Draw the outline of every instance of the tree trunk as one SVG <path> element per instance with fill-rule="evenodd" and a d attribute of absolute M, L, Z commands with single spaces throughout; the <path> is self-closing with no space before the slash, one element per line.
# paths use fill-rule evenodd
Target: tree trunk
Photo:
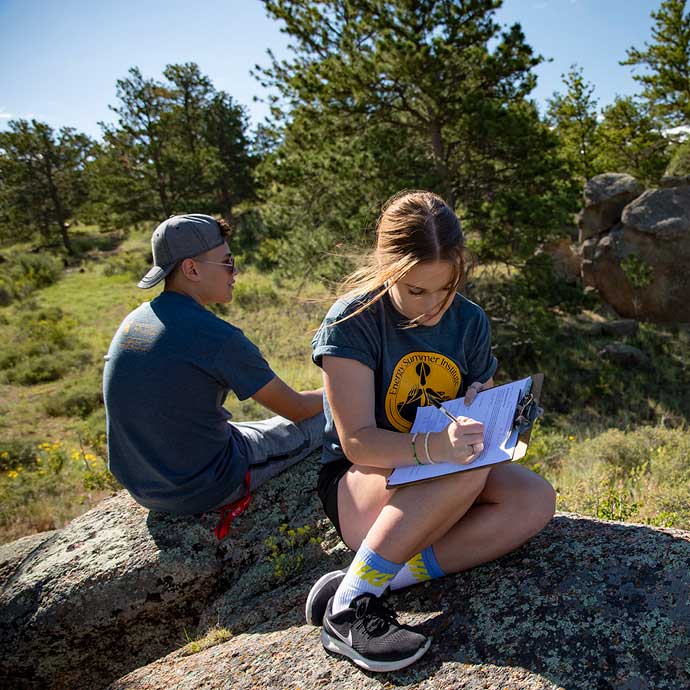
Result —
<path fill-rule="evenodd" d="M 435 171 L 439 177 L 440 181 L 442 194 L 449 206 L 454 210 L 456 200 L 450 173 L 445 160 L 443 139 L 440 125 L 435 118 L 430 121 L 429 131 L 431 139 Z"/>
<path fill-rule="evenodd" d="M 70 256 L 74 256 L 74 252 L 67 230 L 68 226 L 63 206 L 60 197 L 59 192 L 54 182 L 50 157 L 49 155 L 44 155 L 46 175 L 48 181 L 51 199 L 53 203 L 55 215 L 55 219 L 63 245 Z"/>
<path fill-rule="evenodd" d="M 234 221 L 233 206 L 230 192 L 226 180 L 221 179 L 218 186 L 218 190 L 221 201 L 222 209 L 222 217 L 232 226 Z"/>

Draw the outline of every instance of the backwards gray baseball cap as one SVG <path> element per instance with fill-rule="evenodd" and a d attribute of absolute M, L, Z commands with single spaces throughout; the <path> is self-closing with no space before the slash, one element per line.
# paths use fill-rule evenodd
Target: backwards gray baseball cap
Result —
<path fill-rule="evenodd" d="M 188 214 L 173 216 L 160 223 L 153 233 L 151 240 L 154 265 L 138 283 L 138 288 L 150 288 L 156 285 L 168 275 L 179 261 L 192 257 L 219 246 L 225 242 L 219 226 L 215 219 L 210 216 L 201 214 Z"/>

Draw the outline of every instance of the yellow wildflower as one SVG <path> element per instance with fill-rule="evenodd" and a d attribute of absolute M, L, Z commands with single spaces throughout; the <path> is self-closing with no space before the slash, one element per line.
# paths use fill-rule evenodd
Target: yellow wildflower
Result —
<path fill-rule="evenodd" d="M 18 475 L 18 472 L 14 470 L 11 470 L 7 472 L 7 476 L 11 479 L 15 479 Z"/>

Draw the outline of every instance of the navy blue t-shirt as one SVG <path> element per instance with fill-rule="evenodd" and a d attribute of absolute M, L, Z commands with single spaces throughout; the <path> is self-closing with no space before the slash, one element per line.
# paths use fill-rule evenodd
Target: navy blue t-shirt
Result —
<path fill-rule="evenodd" d="M 373 370 L 375 385 L 375 415 L 378 428 L 409 433 L 418 407 L 431 404 L 431 399 L 443 401 L 461 397 L 469 385 L 476 381 L 485 382 L 493 376 L 498 364 L 491 352 L 491 332 L 488 318 L 479 306 L 458 293 L 437 325 L 403 328 L 409 320 L 398 312 L 387 294 L 357 315 L 335 325 L 331 324 L 355 312 L 369 297 L 338 301 L 330 309 L 312 342 L 312 360 L 321 367 L 323 355 L 354 359 Z M 326 422 L 322 462 L 327 463 L 344 457 L 327 400 L 324 395 L 324 410 Z"/>
<path fill-rule="evenodd" d="M 276 376 L 255 345 L 236 327 L 218 318 L 190 297 L 173 292 L 163 292 L 151 302 L 144 303 L 125 318 L 114 337 L 106 357 L 104 383 L 110 471 L 140 504 L 151 509 L 177 513 L 200 513 L 215 507 L 243 481 L 247 467 L 247 450 L 242 436 L 229 422 L 231 414 L 222 407 L 228 393 L 232 390 L 241 401 L 250 397 Z"/>

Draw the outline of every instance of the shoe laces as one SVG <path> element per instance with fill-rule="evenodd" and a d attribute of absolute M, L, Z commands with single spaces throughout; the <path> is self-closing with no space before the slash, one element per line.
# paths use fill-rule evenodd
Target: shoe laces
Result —
<path fill-rule="evenodd" d="M 375 635 L 389 629 L 390 625 L 398 625 L 396 614 L 382 602 L 380 598 L 373 595 L 360 596 L 354 604 L 355 617 L 369 634 Z"/>

